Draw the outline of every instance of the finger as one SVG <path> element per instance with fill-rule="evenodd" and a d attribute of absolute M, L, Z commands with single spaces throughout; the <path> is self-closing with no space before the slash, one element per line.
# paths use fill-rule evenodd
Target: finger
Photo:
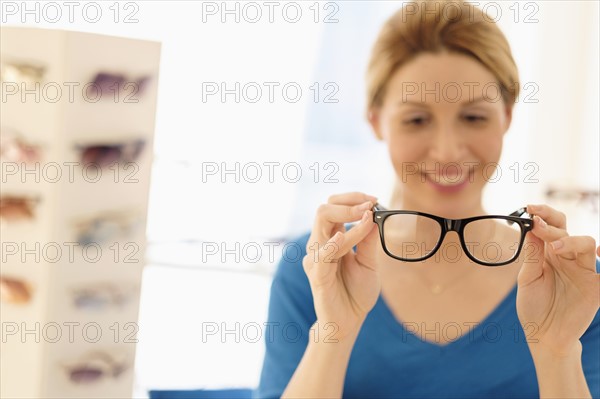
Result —
<path fill-rule="evenodd" d="M 599 258 L 600 256 L 600 247 L 599 245 L 596 249 L 596 253 Z"/>
<path fill-rule="evenodd" d="M 344 242 L 344 233 L 338 232 L 332 237 L 322 246 L 317 251 L 313 246 L 313 251 L 307 253 L 303 260 L 303 266 L 312 286 L 318 287 L 326 282 L 331 280 L 333 274 L 337 273 L 338 265 L 337 259 L 338 259 L 342 256 L 338 254 L 340 249 Z"/>
<path fill-rule="evenodd" d="M 346 205 L 351 205 L 349 206 L 365 203 L 363 202 L 371 201 L 374 205 L 377 201 L 377 198 L 373 196 L 360 192 L 352 192 L 346 193 L 333 195 L 329 197 L 328 202 L 329 204 Z"/>
<path fill-rule="evenodd" d="M 337 232 L 337 233 L 321 247 L 319 249 L 317 255 L 315 259 L 315 263 L 319 264 L 326 263 L 336 263 L 345 254 L 341 251 L 347 239 L 346 234 L 341 232 Z"/>
<path fill-rule="evenodd" d="M 344 233 L 338 232 L 321 245 L 314 245 L 307 248 L 307 252 L 303 260 L 303 265 L 307 271 L 312 268 L 317 264 L 326 260 L 331 261 L 338 251 L 344 240 Z"/>
<path fill-rule="evenodd" d="M 544 219 L 548 224 L 556 227 L 562 229 L 566 229 L 566 215 L 563 213 L 547 205 L 527 205 L 527 212 L 531 215 L 537 215 Z"/>
<path fill-rule="evenodd" d="M 527 234 L 523 248 L 523 262 L 518 275 L 518 283 L 520 287 L 523 287 L 534 282 L 543 277 L 544 246 L 544 242 L 536 236 L 532 234 Z"/>
<path fill-rule="evenodd" d="M 378 229 L 375 225 L 373 227 L 364 239 L 357 244 L 356 257 L 356 261 L 362 266 L 367 267 L 373 270 L 377 271 L 378 269 L 379 262 L 377 262 L 376 255 L 378 248 L 378 242 L 380 238 Z"/>
<path fill-rule="evenodd" d="M 573 260 L 577 259 L 580 260 L 583 266 L 591 270 L 596 271 L 596 259 L 595 252 L 596 242 L 592 237 L 586 236 L 570 236 L 568 237 L 564 237 L 551 243 L 550 246 L 555 254 L 565 259 Z"/>
<path fill-rule="evenodd" d="M 353 206 L 327 204 L 323 204 L 318 208 L 311 236 L 308 244 L 313 245 L 317 241 L 319 246 L 323 245 L 335 232 L 343 230 L 343 225 L 339 224 L 360 220 L 366 210 L 371 209 L 373 204 L 370 200 L 361 204 Z"/>
<path fill-rule="evenodd" d="M 344 223 L 353 222 L 361 219 L 365 211 L 369 210 L 373 207 L 374 203 L 370 201 L 368 201 L 352 206 L 332 204 L 322 204 L 317 211 L 317 218 L 321 218 L 328 222 L 337 223 Z"/>
<path fill-rule="evenodd" d="M 339 252 L 342 256 L 352 251 L 352 248 L 361 242 L 371 231 L 375 225 L 372 219 L 372 211 L 365 211 L 361 220 L 359 223 L 345 233 L 344 243 L 342 247 Z"/>
<path fill-rule="evenodd" d="M 355 246 L 367 236 L 375 226 L 375 224 L 372 220 L 372 211 L 365 211 L 360 223 L 345 233 L 338 232 L 320 248 L 315 255 L 313 263 L 337 263 L 339 259 L 352 252 L 352 248 Z M 313 245 L 312 250 L 316 249 Z"/>
<path fill-rule="evenodd" d="M 548 243 L 560 239 L 560 238 L 568 236 L 568 234 L 565 229 L 558 228 L 549 224 L 543 219 L 536 215 L 533 218 L 533 228 L 531 231 L 535 236 Z"/>

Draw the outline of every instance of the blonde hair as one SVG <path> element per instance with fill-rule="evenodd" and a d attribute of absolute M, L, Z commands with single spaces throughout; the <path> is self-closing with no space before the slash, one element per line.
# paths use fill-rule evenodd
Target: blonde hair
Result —
<path fill-rule="evenodd" d="M 371 109 L 381 106 L 386 93 L 387 84 L 396 70 L 422 52 L 438 53 L 444 51 L 466 54 L 476 59 L 494 75 L 498 81 L 503 100 L 509 108 L 516 102 L 519 93 L 518 70 L 511 53 L 510 46 L 503 33 L 492 19 L 480 9 L 462 0 L 427 0 L 415 2 L 408 2 L 386 21 L 373 47 L 366 75 L 367 97 L 367 114 Z"/>

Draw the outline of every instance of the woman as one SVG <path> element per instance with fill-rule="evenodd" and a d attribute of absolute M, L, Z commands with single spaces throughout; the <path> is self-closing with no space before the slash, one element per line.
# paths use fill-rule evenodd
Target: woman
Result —
<path fill-rule="evenodd" d="M 596 271 L 595 242 L 591 237 L 572 237 L 567 234 L 565 215 L 545 205 L 527 205 L 527 213 L 535 215 L 524 240 L 522 254 L 501 267 L 484 267 L 465 255 L 449 257 L 443 250 L 460 242 L 459 235 L 448 231 L 435 255 L 432 247 L 416 250 L 417 256 L 433 255 L 419 262 L 402 262 L 386 253 L 372 214 L 378 198 L 361 193 L 336 194 L 318 209 L 312 232 L 298 243 L 307 250 L 301 263 L 283 259 L 273 281 L 268 319 L 274 333 L 267 336 L 267 348 L 258 397 L 505 397 L 600 397 L 600 278 Z M 377 138 L 386 142 L 398 182 L 388 208 L 423 212 L 453 220 L 485 215 L 482 205 L 482 189 L 501 153 L 503 137 L 510 125 L 513 106 L 519 94 L 517 70 L 507 42 L 500 30 L 476 8 L 464 2 L 408 3 L 386 23 L 374 46 L 367 73 L 368 119 Z M 473 233 L 474 240 L 486 240 L 502 249 L 515 248 L 515 236 L 505 227 L 494 230 L 485 226 Z M 398 223 L 383 240 L 389 253 L 390 240 L 406 240 L 407 223 Z M 439 233 L 423 226 L 415 228 L 423 243 L 435 243 Z M 347 230 L 344 224 L 358 221 L 355 226 Z"/>

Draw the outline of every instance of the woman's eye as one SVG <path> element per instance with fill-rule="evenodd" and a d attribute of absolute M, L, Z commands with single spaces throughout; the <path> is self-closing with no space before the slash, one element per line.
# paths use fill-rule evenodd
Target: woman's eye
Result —
<path fill-rule="evenodd" d="M 421 117 L 414 117 L 416 118 L 412 118 L 404 122 L 406 125 L 410 125 L 419 126 L 421 125 L 425 122 L 425 118 Z"/>
<path fill-rule="evenodd" d="M 468 122 L 482 122 L 486 120 L 486 118 L 478 115 L 466 115 L 465 118 Z"/>

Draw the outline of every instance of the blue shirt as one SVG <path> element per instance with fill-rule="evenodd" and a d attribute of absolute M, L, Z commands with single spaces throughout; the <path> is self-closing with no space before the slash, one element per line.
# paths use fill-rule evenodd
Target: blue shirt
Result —
<path fill-rule="evenodd" d="M 439 345 L 423 340 L 409 330 L 411 326 L 399 323 L 381 296 L 365 320 L 352 351 L 344 384 L 343 397 L 355 398 L 539 398 L 538 384 L 533 361 L 526 340 L 526 334 L 520 325 L 516 310 L 517 284 L 512 290 L 483 321 L 475 325 L 446 325 L 424 337 L 430 339 L 442 333 L 450 337 L 463 336 L 447 344 Z M 302 252 L 291 250 L 280 262 L 272 283 L 266 335 L 266 352 L 259 387 L 255 393 L 258 398 L 271 398 L 280 397 L 303 356 L 309 337 L 308 332 L 316 319 L 310 286 L 302 266 L 308 234 L 295 242 Z M 583 346 L 582 361 L 585 376 L 593 398 L 600 398 L 600 311 L 580 340 Z M 533 331 L 527 330 L 527 336 L 531 337 Z M 600 271 L 600 262 L 595 265 Z"/>

